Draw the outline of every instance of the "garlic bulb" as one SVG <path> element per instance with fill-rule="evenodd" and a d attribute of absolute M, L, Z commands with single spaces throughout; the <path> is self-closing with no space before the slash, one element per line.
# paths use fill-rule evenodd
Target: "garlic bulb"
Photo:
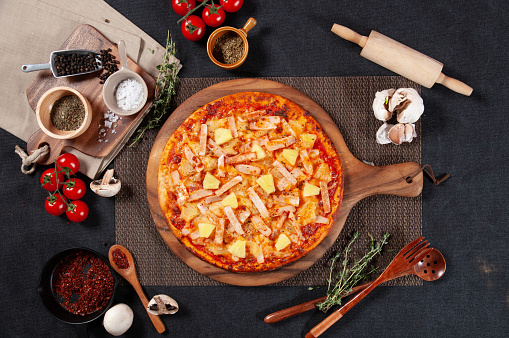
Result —
<path fill-rule="evenodd" d="M 372 105 L 375 117 L 382 121 L 386 121 L 390 119 L 392 115 L 392 111 L 388 111 L 388 103 L 393 95 L 395 91 L 394 89 L 388 89 L 376 93 L 375 98 Z"/>
<path fill-rule="evenodd" d="M 397 113 L 397 121 L 401 123 L 414 123 L 418 121 L 424 110 L 423 100 L 415 89 L 411 88 L 400 88 L 394 92 L 388 103 L 388 111 Z"/>

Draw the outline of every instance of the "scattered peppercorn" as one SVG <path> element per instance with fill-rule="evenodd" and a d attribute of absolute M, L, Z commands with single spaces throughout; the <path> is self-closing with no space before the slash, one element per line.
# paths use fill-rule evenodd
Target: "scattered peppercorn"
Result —
<path fill-rule="evenodd" d="M 101 81 L 100 80 L 100 84 L 104 84 L 104 83 L 109 76 L 115 72 L 119 70 L 117 65 L 121 62 L 117 61 L 115 56 L 111 54 L 111 48 L 107 48 L 109 49 L 104 49 L 100 50 L 101 62 L 102 60 L 103 67 L 103 71 L 102 73 L 98 75 L 98 77 Z"/>
<path fill-rule="evenodd" d="M 54 58 L 54 64 L 56 68 L 57 72 L 57 76 L 63 76 L 76 74 L 81 73 L 94 71 L 99 68 L 99 64 L 96 59 L 94 53 L 84 54 L 77 54 L 74 53 L 70 54 L 66 54 L 56 55 Z"/>
<path fill-rule="evenodd" d="M 78 129 L 82 124 L 84 120 L 85 116 L 85 109 L 83 104 L 77 96 L 73 95 L 67 95 L 56 100 L 50 112 L 50 119 L 52 124 L 58 129 L 64 131 L 69 131 Z"/>
<path fill-rule="evenodd" d="M 113 294 L 114 283 L 114 279 L 110 270 L 102 258 L 88 252 L 82 251 L 77 251 L 64 258 L 58 265 L 53 273 L 52 282 L 54 293 L 61 306 L 71 313 L 82 316 L 102 309 L 107 305 Z"/>

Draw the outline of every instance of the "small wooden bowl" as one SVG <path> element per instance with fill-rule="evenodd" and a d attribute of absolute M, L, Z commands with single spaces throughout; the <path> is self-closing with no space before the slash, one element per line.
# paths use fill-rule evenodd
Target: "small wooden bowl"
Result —
<path fill-rule="evenodd" d="M 44 93 L 38 102 L 36 110 L 36 116 L 38 124 L 42 131 L 49 136 L 56 139 L 70 139 L 75 138 L 84 133 L 90 125 L 92 118 L 92 107 L 86 97 L 73 88 L 61 86 L 63 87 L 55 87 Z M 84 120 L 79 128 L 74 130 L 68 131 L 60 130 L 55 127 L 51 121 L 50 114 L 54 104 L 58 99 L 69 95 L 73 95 L 78 97 L 84 106 L 85 112 Z"/>
<path fill-rule="evenodd" d="M 212 32 L 208 39 L 207 44 L 207 53 L 212 62 L 218 66 L 224 69 L 233 69 L 237 68 L 244 63 L 247 57 L 249 49 L 247 37 L 247 33 L 258 23 L 255 19 L 251 17 L 246 22 L 243 28 L 239 29 L 233 27 L 227 26 L 219 28 Z M 228 32 L 234 33 L 241 37 L 243 42 L 244 50 L 242 57 L 236 62 L 231 64 L 225 64 L 218 61 L 213 55 L 214 46 L 217 39 Z"/>

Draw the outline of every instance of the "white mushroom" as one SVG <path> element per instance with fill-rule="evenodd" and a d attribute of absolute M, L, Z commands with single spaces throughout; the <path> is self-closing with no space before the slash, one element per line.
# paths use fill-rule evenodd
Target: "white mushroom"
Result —
<path fill-rule="evenodd" d="M 395 91 L 389 102 L 389 111 L 397 113 L 397 121 L 401 123 L 414 123 L 419 120 L 420 116 L 423 114 L 424 108 L 423 100 L 415 89 L 411 88 L 401 88 Z"/>
<path fill-rule="evenodd" d="M 103 321 L 103 325 L 107 332 L 114 336 L 119 336 L 125 333 L 131 326 L 133 322 L 133 317 L 134 317 L 132 309 L 128 305 L 120 303 L 110 308 L 105 314 Z"/>
<path fill-rule="evenodd" d="M 389 130 L 388 135 L 389 139 L 395 144 L 401 144 L 404 142 L 411 142 L 416 135 L 414 125 L 410 124 L 408 124 L 398 123 Z"/>
<path fill-rule="evenodd" d="M 395 91 L 395 89 L 388 89 L 386 90 L 380 91 L 375 94 L 375 98 L 372 105 L 375 117 L 382 121 L 386 121 L 390 119 L 393 113 L 388 109 L 388 103 Z"/>
<path fill-rule="evenodd" d="M 148 304 L 147 309 L 148 312 L 155 315 L 170 314 L 174 314 L 178 311 L 179 307 L 177 302 L 172 298 L 166 295 L 161 294 L 153 297 Z"/>
<path fill-rule="evenodd" d="M 113 178 L 114 169 L 108 169 L 105 173 L 102 179 L 93 181 L 90 184 L 90 189 L 95 193 L 103 197 L 111 197 L 115 195 L 120 191 L 121 185 L 121 181 L 117 179 Z"/>

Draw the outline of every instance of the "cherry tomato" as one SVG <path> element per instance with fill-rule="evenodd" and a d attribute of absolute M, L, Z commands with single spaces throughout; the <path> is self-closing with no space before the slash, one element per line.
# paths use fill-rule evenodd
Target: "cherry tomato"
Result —
<path fill-rule="evenodd" d="M 189 10 L 191 10 L 195 8 L 196 4 L 195 0 L 172 0 L 172 7 L 173 9 L 178 15 L 183 16 L 187 14 Z"/>
<path fill-rule="evenodd" d="M 191 41 L 197 41 L 201 39 L 205 34 L 205 24 L 203 20 L 199 17 L 194 15 L 189 15 L 186 20 L 183 21 L 181 27 L 182 32 L 185 38 Z"/>
<path fill-rule="evenodd" d="M 86 185 L 84 181 L 78 178 L 71 178 L 71 179 L 65 182 L 64 185 L 63 192 L 66 197 L 71 200 L 76 200 L 80 199 L 85 195 L 86 189 Z"/>
<path fill-rule="evenodd" d="M 70 168 L 70 174 L 74 174 L 73 175 L 77 173 L 80 167 L 80 163 L 77 157 L 74 155 L 70 153 L 65 153 L 61 155 L 60 155 L 57 160 L 57 165 L 62 168 L 66 167 Z"/>
<path fill-rule="evenodd" d="M 70 201 L 70 207 L 73 209 L 69 211 L 66 211 L 66 215 L 70 221 L 75 222 L 80 222 L 84 221 L 87 217 L 89 213 L 89 209 L 87 204 L 84 202 L 80 200 Z"/>
<path fill-rule="evenodd" d="M 63 196 L 62 195 L 57 193 L 47 198 L 45 202 L 45 210 L 50 214 L 54 216 L 58 216 L 62 214 L 68 210 L 67 204 L 68 200 Z"/>
<path fill-rule="evenodd" d="M 55 169 L 51 168 L 52 169 L 48 169 L 43 172 L 40 178 L 40 183 L 44 189 L 48 191 L 53 192 L 57 190 L 57 178 L 58 180 L 58 188 L 61 188 L 65 180 L 65 177 L 63 172 L 61 172 L 55 173 Z"/>
<path fill-rule="evenodd" d="M 224 7 L 221 7 L 227 12 L 232 13 L 237 11 L 241 8 L 243 4 L 243 0 L 220 0 L 220 4 Z"/>
<path fill-rule="evenodd" d="M 202 17 L 205 24 L 211 27 L 217 27 L 221 25 L 225 20 L 225 11 L 217 5 L 206 5 L 202 13 Z"/>

